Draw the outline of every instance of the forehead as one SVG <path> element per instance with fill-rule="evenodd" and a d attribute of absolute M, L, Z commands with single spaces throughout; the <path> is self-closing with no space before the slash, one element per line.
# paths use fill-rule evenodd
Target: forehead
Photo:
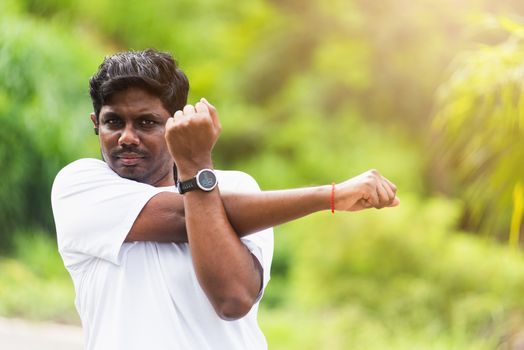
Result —
<path fill-rule="evenodd" d="M 108 112 L 113 112 L 121 114 L 135 114 L 152 113 L 164 115 L 169 115 L 169 112 L 164 107 L 160 99 L 156 96 L 141 88 L 129 87 L 131 88 L 114 93 L 109 99 L 106 104 L 103 105 L 100 111 L 101 115 Z"/>

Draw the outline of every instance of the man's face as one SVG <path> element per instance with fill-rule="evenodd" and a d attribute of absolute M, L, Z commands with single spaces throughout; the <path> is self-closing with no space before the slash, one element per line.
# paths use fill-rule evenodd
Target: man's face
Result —
<path fill-rule="evenodd" d="M 142 89 L 133 87 L 114 94 L 106 105 L 101 108 L 98 125 L 101 150 L 104 159 L 111 169 L 122 177 L 156 186 L 168 186 L 174 184 L 173 173 L 174 162 L 168 150 L 164 135 L 166 122 L 170 115 L 168 111 L 164 108 L 159 98 Z M 91 118 L 96 127 L 97 121 L 93 113 Z"/>

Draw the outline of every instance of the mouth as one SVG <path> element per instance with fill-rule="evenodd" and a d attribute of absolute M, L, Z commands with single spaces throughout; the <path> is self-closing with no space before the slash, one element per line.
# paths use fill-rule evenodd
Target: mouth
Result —
<path fill-rule="evenodd" d="M 144 156 L 134 153 L 120 153 L 116 158 L 125 166 L 133 166 L 138 164 L 144 157 Z"/>

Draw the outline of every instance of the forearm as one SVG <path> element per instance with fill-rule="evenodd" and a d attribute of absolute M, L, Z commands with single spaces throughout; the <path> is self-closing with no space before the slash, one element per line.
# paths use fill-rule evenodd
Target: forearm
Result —
<path fill-rule="evenodd" d="M 229 219 L 236 232 L 241 236 L 247 235 L 258 231 L 297 219 L 318 211 L 330 209 L 330 204 L 331 186 L 319 186 L 306 188 L 248 193 L 236 193 L 230 192 L 222 194 L 222 200 Z"/>
<path fill-rule="evenodd" d="M 233 228 L 236 233 L 240 237 L 299 218 L 317 211 L 329 209 L 329 202 L 330 190 L 329 186 L 320 186 L 300 189 L 247 193 L 226 192 L 221 195 L 223 205 Z M 186 211 L 183 196 L 176 193 L 162 192 L 152 198 L 146 205 L 135 221 L 126 240 L 131 241 L 142 241 L 175 242 L 180 243 L 188 241 L 186 227 Z"/>
<path fill-rule="evenodd" d="M 220 317 L 227 319 L 235 319 L 242 316 L 248 312 L 255 301 L 261 286 L 261 279 L 260 272 L 251 255 L 250 251 L 243 245 L 228 219 L 217 189 L 209 193 L 198 191 L 185 194 L 184 200 L 187 234 L 193 263 L 197 277 L 204 291 Z"/>

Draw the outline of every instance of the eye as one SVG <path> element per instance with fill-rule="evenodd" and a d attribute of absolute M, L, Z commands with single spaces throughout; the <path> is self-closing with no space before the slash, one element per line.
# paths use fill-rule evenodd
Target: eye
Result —
<path fill-rule="evenodd" d="M 122 124 L 122 123 L 121 119 L 117 118 L 108 118 L 104 120 L 104 124 L 111 126 L 118 126 Z"/>
<path fill-rule="evenodd" d="M 143 127 L 152 127 L 156 125 L 157 124 L 156 121 L 147 119 L 142 119 L 139 121 L 139 125 Z"/>

